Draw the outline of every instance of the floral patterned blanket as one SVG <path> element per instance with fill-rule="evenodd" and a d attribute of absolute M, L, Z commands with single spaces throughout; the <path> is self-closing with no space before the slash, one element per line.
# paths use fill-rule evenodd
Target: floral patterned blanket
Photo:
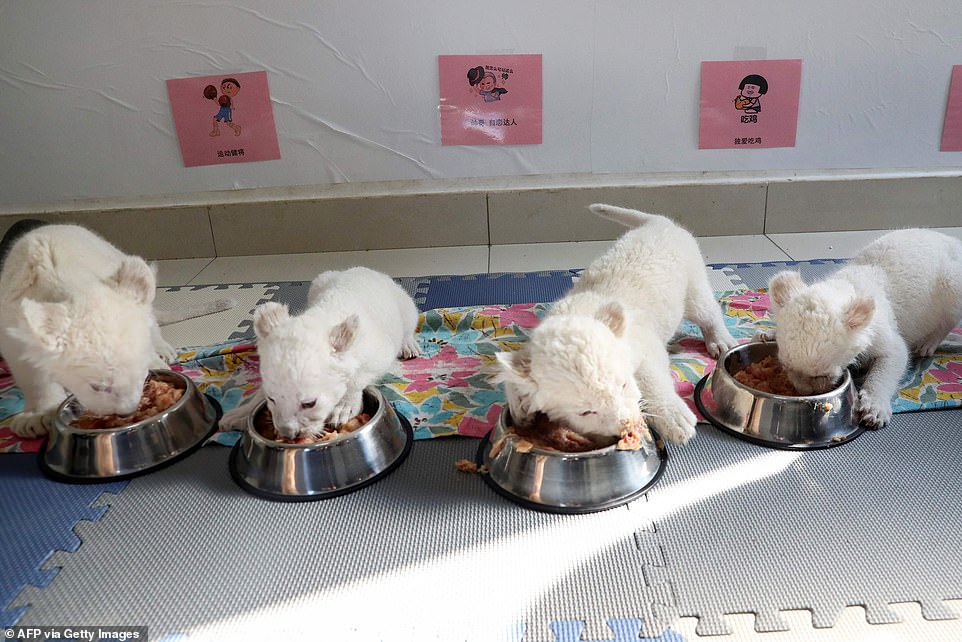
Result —
<path fill-rule="evenodd" d="M 496 352 L 518 349 L 551 306 L 546 303 L 432 309 L 422 314 L 419 328 L 422 356 L 401 363 L 379 383 L 382 391 L 398 412 L 410 420 L 417 439 L 459 434 L 478 438 L 488 432 L 505 402 L 502 389 L 490 381 Z M 245 397 L 253 394 L 259 385 L 257 346 L 248 340 L 182 350 L 173 368 L 190 376 L 202 391 L 217 399 L 225 410 L 233 408 Z M 893 407 L 896 412 L 962 406 L 962 352 L 941 352 L 910 369 Z M 706 354 L 698 327 L 685 321 L 676 338 L 671 365 L 677 391 L 697 413 L 691 400 L 695 384 L 714 367 L 714 361 Z M 758 329 L 772 327 L 767 314 L 769 302 L 764 290 L 720 292 L 719 297 L 730 332 L 739 340 L 748 340 Z M 4 366 L 0 373 L 0 452 L 28 452 L 38 450 L 42 441 L 19 439 L 8 429 L 12 416 L 22 408 L 22 397 Z M 218 433 L 212 440 L 227 446 L 237 441 L 238 433 Z M 958 350 L 957 336 L 942 346 Z"/>

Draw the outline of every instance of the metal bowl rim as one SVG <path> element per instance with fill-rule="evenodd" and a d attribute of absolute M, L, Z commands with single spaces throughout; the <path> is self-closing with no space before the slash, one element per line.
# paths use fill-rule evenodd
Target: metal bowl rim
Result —
<path fill-rule="evenodd" d="M 641 452 L 648 454 L 647 449 L 640 448 L 636 450 L 622 449 L 617 449 L 617 440 L 613 444 L 592 450 L 568 452 L 544 448 L 532 445 L 531 449 L 520 454 L 535 454 L 548 456 L 560 459 L 569 459 L 574 460 L 600 458 L 624 453 L 631 454 Z M 513 433 L 508 432 L 509 427 L 505 420 L 511 413 L 506 405 L 498 416 L 498 423 L 504 427 L 504 438 L 512 437 L 516 440 L 521 437 Z M 646 425 L 646 428 L 652 436 L 652 442 L 655 447 L 654 449 L 657 453 L 657 442 L 660 438 L 654 430 Z M 482 439 L 489 440 L 494 436 L 497 425 Z"/>
<path fill-rule="evenodd" d="M 261 447 L 273 448 L 284 450 L 300 449 L 305 450 L 321 450 L 331 447 L 335 447 L 358 438 L 367 432 L 374 431 L 378 421 L 386 412 L 384 408 L 386 401 L 381 392 L 375 386 L 369 386 L 363 391 L 372 393 L 378 402 L 378 408 L 365 425 L 351 432 L 326 441 L 300 444 L 280 442 L 266 438 L 253 426 L 254 417 L 267 405 L 266 400 L 259 402 L 249 415 L 245 433 L 249 437 Z"/>
<path fill-rule="evenodd" d="M 163 369 L 150 369 L 148 378 L 152 377 L 157 374 L 170 375 L 185 383 L 184 389 L 185 393 L 173 404 L 166 409 L 154 415 L 145 418 L 135 423 L 108 428 L 86 429 L 73 426 L 69 423 L 61 420 L 64 412 L 72 402 L 80 403 L 72 393 L 59 406 L 53 424 L 57 431 L 62 434 L 87 435 L 120 434 L 141 429 L 161 421 L 165 416 L 178 410 L 187 403 L 189 397 L 188 393 L 193 389 L 195 393 L 199 392 L 192 380 L 181 372 Z"/>
<path fill-rule="evenodd" d="M 510 501 L 525 508 L 545 513 L 560 514 L 588 514 L 606 511 L 630 503 L 643 495 L 659 481 L 665 470 L 669 456 L 668 449 L 658 433 L 650 429 L 655 447 L 653 452 L 659 462 L 654 473 L 644 485 L 629 494 L 589 504 L 553 504 L 536 502 L 513 493 L 496 482 L 489 472 L 483 472 L 481 476 L 485 484 L 497 494 Z M 485 465 L 490 457 L 491 438 L 496 428 L 492 428 L 481 440 L 475 455 L 475 462 L 480 467 Z M 629 454 L 639 451 L 621 451 Z M 554 451 L 548 451 L 549 455 Z"/>
<path fill-rule="evenodd" d="M 815 395 L 781 395 L 758 390 L 750 387 L 739 381 L 728 369 L 725 363 L 730 355 L 743 351 L 743 346 L 756 345 L 749 342 L 734 347 L 717 359 L 715 370 L 721 370 L 736 387 L 759 397 L 782 401 L 796 401 L 808 403 L 815 401 L 820 401 L 825 398 L 839 396 L 852 384 L 852 377 L 848 368 L 844 369 L 841 382 L 829 391 Z M 713 373 L 706 373 L 706 377 Z M 711 381 L 714 382 L 714 376 Z"/>
<path fill-rule="evenodd" d="M 693 398 L 695 405 L 706 421 L 711 425 L 735 437 L 754 444 L 779 450 L 798 452 L 804 451 L 823 450 L 840 446 L 850 442 L 865 432 L 866 428 L 857 422 L 852 422 L 854 428 L 847 438 L 840 441 L 818 442 L 811 444 L 796 442 L 781 442 L 747 434 L 737 427 L 731 426 L 723 422 L 708 410 L 702 398 L 705 395 L 711 395 L 711 386 L 708 379 L 713 377 L 713 373 L 708 373 L 695 385 Z M 800 399 L 797 397 L 787 397 L 787 399 Z"/>
<path fill-rule="evenodd" d="M 291 503 L 303 503 L 331 499 L 349 494 L 362 489 L 382 480 L 398 468 L 406 460 L 413 446 L 414 438 L 413 428 L 407 418 L 395 411 L 405 441 L 404 446 L 395 459 L 386 467 L 374 475 L 360 482 L 333 490 L 304 494 L 285 494 L 262 489 L 252 484 L 238 469 L 238 460 L 243 457 L 242 448 L 242 441 L 238 440 L 231 449 L 228 460 L 228 467 L 231 477 L 240 488 L 252 495 L 271 501 Z M 302 446 L 298 444 L 276 444 L 280 446 Z M 269 445 L 275 442 L 261 438 Z"/>
<path fill-rule="evenodd" d="M 222 406 L 217 399 L 206 393 L 202 393 L 198 391 L 204 404 L 213 412 L 214 416 L 209 429 L 196 441 L 179 452 L 165 459 L 117 475 L 99 476 L 75 475 L 58 470 L 52 467 L 47 460 L 51 441 L 51 435 L 46 436 L 38 455 L 39 467 L 44 474 L 55 481 L 63 483 L 85 485 L 129 480 L 165 468 L 186 458 L 202 448 L 207 442 L 218 430 L 219 421 L 223 414 Z M 105 433 L 112 429 L 87 430 L 76 429 L 82 434 L 95 435 Z M 159 413 L 156 417 L 161 417 L 165 413 Z"/>

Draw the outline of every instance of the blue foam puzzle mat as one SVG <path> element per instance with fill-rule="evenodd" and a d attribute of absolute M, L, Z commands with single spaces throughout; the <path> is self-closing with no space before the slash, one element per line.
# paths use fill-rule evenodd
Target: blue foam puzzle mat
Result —
<path fill-rule="evenodd" d="M 94 502 L 105 492 L 116 494 L 124 489 L 127 482 L 76 485 L 59 483 L 48 479 L 40 471 L 36 454 L 4 454 L 0 467 L 0 627 L 13 626 L 20 618 L 28 607 L 8 608 L 13 599 L 28 585 L 45 587 L 57 573 L 57 568 L 42 568 L 45 561 L 57 550 L 74 552 L 82 544 L 73 529 L 80 520 L 97 521 L 104 515 L 108 506 L 93 506 Z"/>
<path fill-rule="evenodd" d="M 580 270 L 559 270 L 522 273 L 502 273 L 413 277 L 399 277 L 394 279 L 414 299 L 420 311 L 438 308 L 486 305 L 516 304 L 554 301 L 564 295 L 572 285 L 573 278 Z M 306 308 L 310 282 L 279 282 L 270 300 L 288 305 L 294 314 Z"/>
<path fill-rule="evenodd" d="M 564 295 L 570 289 L 575 270 L 561 270 L 524 273 L 501 273 L 449 276 L 437 276 L 418 279 L 415 299 L 421 310 L 448 307 L 552 302 Z"/>

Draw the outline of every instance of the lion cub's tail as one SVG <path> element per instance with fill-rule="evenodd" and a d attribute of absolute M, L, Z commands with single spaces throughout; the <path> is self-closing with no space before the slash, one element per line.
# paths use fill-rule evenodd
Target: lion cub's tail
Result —
<path fill-rule="evenodd" d="M 636 228 L 650 223 L 670 221 L 664 217 L 656 214 L 651 214 L 632 209 L 625 208 L 604 204 L 593 204 L 588 207 L 594 214 L 621 224 L 627 227 Z"/>

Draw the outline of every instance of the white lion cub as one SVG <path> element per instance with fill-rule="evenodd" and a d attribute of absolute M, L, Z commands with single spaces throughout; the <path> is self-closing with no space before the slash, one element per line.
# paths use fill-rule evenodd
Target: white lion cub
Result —
<path fill-rule="evenodd" d="M 239 429 L 244 425 L 253 405 L 266 397 L 277 432 L 284 437 L 319 436 L 327 424 L 338 426 L 362 411 L 362 392 L 392 368 L 398 358 L 413 358 L 420 354 L 415 332 L 419 313 L 412 298 L 387 275 L 362 267 L 355 267 L 347 270 L 323 272 L 313 280 L 308 296 L 308 308 L 299 316 L 291 316 L 286 305 L 270 302 L 255 308 L 253 322 L 260 360 L 261 390 L 247 401 L 224 415 L 220 425 L 224 430 Z"/>
<path fill-rule="evenodd" d="M 593 213 L 632 227 L 606 253 L 591 264 L 566 296 L 554 304 L 543 322 L 531 332 L 528 343 L 518 351 L 498 354 L 500 369 L 495 378 L 504 383 L 510 412 L 515 420 L 527 421 L 538 411 L 582 434 L 618 436 L 623 422 L 637 422 L 643 414 L 662 435 L 675 443 L 684 443 L 695 434 L 696 417 L 674 390 L 667 345 L 685 316 L 702 328 L 709 353 L 714 357 L 737 344 L 724 325 L 720 307 L 710 287 L 699 248 L 692 235 L 667 218 L 628 209 L 598 204 L 589 207 Z"/>
<path fill-rule="evenodd" d="M 152 306 L 156 291 L 154 272 L 142 258 L 127 255 L 91 231 L 76 225 L 46 225 L 29 229 L 14 239 L 5 236 L 3 266 L 0 275 L 0 351 L 8 364 L 15 381 L 24 396 L 24 410 L 13 419 L 11 430 L 21 437 L 35 437 L 47 433 L 52 414 L 70 391 L 88 409 L 99 414 L 127 414 L 136 411 L 150 367 L 163 367 L 175 356 L 172 348 L 161 336 Z"/>
<path fill-rule="evenodd" d="M 770 279 L 769 292 L 779 358 L 796 389 L 804 395 L 828 391 L 841 378 L 844 368 L 857 363 L 868 367 L 855 410 L 862 424 L 878 429 L 891 421 L 891 401 L 908 363 L 909 355 L 931 356 L 962 316 L 962 241 L 930 230 L 906 229 L 888 233 L 861 250 L 849 263 L 822 281 L 807 286 L 797 272 L 780 272 Z"/>

